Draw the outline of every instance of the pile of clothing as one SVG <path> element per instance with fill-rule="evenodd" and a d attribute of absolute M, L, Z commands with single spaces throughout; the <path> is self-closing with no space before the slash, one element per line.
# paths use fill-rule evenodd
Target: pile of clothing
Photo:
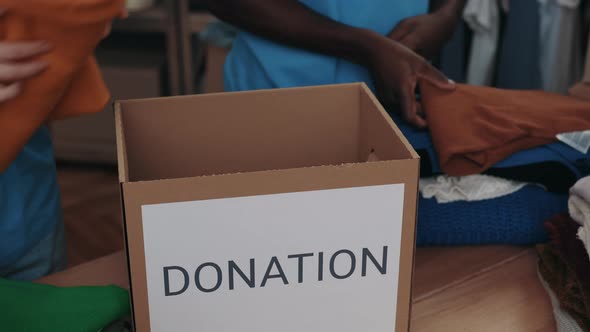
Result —
<path fill-rule="evenodd" d="M 559 332 L 590 331 L 590 258 L 589 254 L 590 242 L 590 177 L 585 177 L 577 182 L 571 189 L 569 200 L 569 214 L 564 214 L 554 217 L 544 224 L 550 235 L 550 241 L 545 244 L 537 245 L 539 277 L 551 301 L 557 326 Z"/>
<path fill-rule="evenodd" d="M 390 114 L 421 157 L 421 173 L 417 240 L 419 245 L 534 244 L 546 241 L 547 236 L 542 222 L 567 209 L 568 189 L 579 179 L 590 174 L 590 102 L 542 91 L 522 90 L 508 90 L 486 87 L 458 84 L 455 91 L 443 91 L 428 82 L 421 82 L 421 104 L 429 125 L 429 130 L 418 130 L 406 124 L 395 114 Z"/>

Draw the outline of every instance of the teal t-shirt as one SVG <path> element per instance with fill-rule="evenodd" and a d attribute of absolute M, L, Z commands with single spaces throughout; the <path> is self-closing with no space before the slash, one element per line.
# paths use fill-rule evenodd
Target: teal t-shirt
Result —
<path fill-rule="evenodd" d="M 275 43 L 245 32 L 241 32 L 236 39 L 225 64 L 224 74 L 226 91 L 234 91 L 330 84 L 357 82 L 365 82 L 371 87 L 373 86 L 369 74 L 365 68 L 342 59 L 309 52 L 304 50 L 289 47 Z M 428 9 L 428 0 L 301 0 L 300 2 L 315 11 L 343 24 L 372 30 L 384 35 L 390 32 L 402 19 L 426 13 Z"/>
<path fill-rule="evenodd" d="M 48 128 L 43 126 L 32 136 L 27 144 L 7 170 L 0 174 L 0 270 L 5 270 L 52 231 L 61 220 L 60 200 L 52 145 Z"/>

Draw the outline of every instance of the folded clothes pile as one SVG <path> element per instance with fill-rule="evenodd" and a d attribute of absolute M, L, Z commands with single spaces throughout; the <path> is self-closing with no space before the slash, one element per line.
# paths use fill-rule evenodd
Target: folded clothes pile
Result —
<path fill-rule="evenodd" d="M 571 189 L 569 204 L 569 214 L 563 214 L 551 219 L 545 224 L 550 239 L 549 243 L 537 245 L 539 260 L 538 265 L 540 278 L 552 300 L 555 318 L 559 331 L 590 331 L 590 257 L 588 249 L 589 243 L 586 234 L 590 220 L 590 181 L 590 177 L 585 177 L 577 182 Z"/>
<path fill-rule="evenodd" d="M 409 141 L 421 156 L 421 173 L 417 239 L 419 245 L 522 244 L 534 244 L 546 241 L 547 236 L 542 223 L 555 215 L 567 210 L 568 190 L 579 179 L 590 174 L 590 161 L 589 146 L 579 148 L 582 143 L 558 138 L 562 134 L 590 129 L 590 103 L 574 98 L 541 91 L 508 90 L 459 84 L 454 91 L 444 91 L 426 81 L 420 84 L 422 106 L 430 128 L 426 131 L 413 128 L 402 121 L 397 114 L 391 115 Z"/>

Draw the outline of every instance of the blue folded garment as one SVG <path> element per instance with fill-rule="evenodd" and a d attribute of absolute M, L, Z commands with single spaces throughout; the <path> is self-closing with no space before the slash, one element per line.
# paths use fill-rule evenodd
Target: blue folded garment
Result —
<path fill-rule="evenodd" d="M 567 211 L 567 205 L 568 195 L 548 192 L 539 186 L 533 185 L 527 185 L 522 189 L 512 194 L 498 198 L 487 200 L 471 202 L 458 202 L 439 204 L 435 198 L 425 199 L 420 195 L 418 205 L 417 245 L 422 246 L 471 245 L 500 244 L 525 245 L 546 242 L 547 235 L 542 223 L 556 215 Z"/>
<path fill-rule="evenodd" d="M 532 182 L 541 183 L 553 191 L 566 192 L 579 179 L 590 174 L 590 153 L 584 154 L 563 143 L 557 141 L 550 144 L 520 151 L 497 163 L 489 170 L 488 174 L 525 182 Z M 425 176 L 442 173 L 438 161 L 438 157 L 429 132 L 413 127 L 402 120 L 398 114 L 390 113 L 391 117 L 416 151 L 425 151 L 428 161 L 423 160 L 421 174 Z M 560 165 L 559 174 L 550 174 L 541 170 L 536 178 L 527 178 L 527 172 L 514 172 L 516 176 L 508 176 L 511 172 L 505 170 L 526 166 L 533 166 L 528 170 L 535 170 L 535 166 L 548 163 Z"/>

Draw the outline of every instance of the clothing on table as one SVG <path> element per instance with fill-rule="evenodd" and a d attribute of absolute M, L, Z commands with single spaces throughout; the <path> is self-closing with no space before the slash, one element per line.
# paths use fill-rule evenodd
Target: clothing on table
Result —
<path fill-rule="evenodd" d="M 590 226 L 590 175 L 589 177 L 585 177 L 576 182 L 576 183 L 570 190 L 569 212 L 571 217 L 582 226 L 589 224 Z"/>
<path fill-rule="evenodd" d="M 463 12 L 463 18 L 473 30 L 473 38 L 467 72 L 467 83 L 475 85 L 492 85 L 494 79 L 496 58 L 500 28 L 500 12 L 498 0 L 468 0 Z"/>
<path fill-rule="evenodd" d="M 569 313 L 586 332 L 590 329 L 590 262 L 588 255 L 581 242 L 576 239 L 576 232 L 578 225 L 568 215 L 559 215 L 546 222 L 546 227 L 550 234 L 550 244 L 536 246 L 539 254 L 539 271 L 544 279 L 555 293 L 559 299 L 561 307 Z"/>
<path fill-rule="evenodd" d="M 53 241 L 49 239 L 63 224 L 55 163 L 49 130 L 46 126 L 42 126 L 31 138 L 27 144 L 7 170 L 0 174 L 0 277 L 11 276 L 15 278 L 21 278 L 30 279 L 37 278 L 39 269 L 50 271 L 55 269 L 51 266 L 41 266 L 50 262 L 42 262 L 42 257 L 49 258 L 51 250 L 50 246 Z M 31 252 L 39 250 L 38 255 Z"/>
<path fill-rule="evenodd" d="M 498 162 L 519 151 L 556 142 L 556 135 L 563 132 L 580 131 L 590 128 L 590 103 L 570 97 L 539 91 L 517 91 L 459 84 L 454 91 L 445 91 L 424 80 L 420 84 L 423 109 L 428 120 L 430 132 L 438 155 L 441 169 L 448 175 L 461 176 L 482 173 Z"/>
<path fill-rule="evenodd" d="M 574 194 L 572 194 L 569 199 L 568 204 L 569 211 L 572 218 L 582 226 L 586 224 L 590 224 L 590 203 L 582 198 Z"/>
<path fill-rule="evenodd" d="M 572 316 L 562 308 L 556 295 L 551 288 L 543 278 L 539 270 L 538 271 L 538 276 L 540 281 L 550 300 L 556 325 L 557 332 L 583 332 L 579 324 L 574 320 Z"/>
<path fill-rule="evenodd" d="M 540 89 L 542 85 L 539 62 L 535 60 L 539 58 L 540 51 L 539 28 L 540 24 L 538 0 L 511 0 L 501 36 L 498 54 L 497 67 L 496 87 L 508 89 Z"/>
<path fill-rule="evenodd" d="M 419 184 L 419 188 L 420 192 L 424 198 L 429 199 L 434 197 L 438 203 L 447 203 L 459 201 L 478 201 L 497 198 L 511 194 L 523 188 L 527 183 L 518 182 L 490 176 L 484 175 L 473 175 L 461 177 L 454 177 L 443 175 L 433 177 L 420 179 Z"/>
<path fill-rule="evenodd" d="M 561 133 L 555 136 L 558 140 L 568 145 L 578 151 L 585 154 L 590 151 L 590 130 L 585 130 L 583 131 L 572 132 L 566 133 Z"/>
<path fill-rule="evenodd" d="M 530 149 L 538 153 L 547 152 L 547 159 L 552 161 L 545 161 L 517 166 L 495 167 L 499 165 L 497 164 L 483 173 L 489 175 L 517 181 L 532 183 L 536 183 L 543 186 L 549 191 L 563 193 L 567 193 L 572 184 L 582 175 L 590 174 L 588 170 L 579 170 L 579 173 L 574 172 L 567 166 L 572 166 L 566 161 L 562 160 L 551 160 L 551 154 L 556 152 L 550 148 L 555 146 L 562 147 L 557 144 L 551 144 L 540 148 Z M 533 151 L 527 150 L 516 153 L 507 159 L 511 159 L 518 154 L 528 154 Z M 576 162 L 585 161 L 585 159 L 577 159 Z M 559 173 L 559 178 L 553 175 Z M 577 167 L 577 164 L 572 165 Z"/>
<path fill-rule="evenodd" d="M 579 180 L 570 190 L 570 197 L 568 203 L 569 213 L 572 219 L 576 221 L 580 226 L 577 233 L 578 238 L 582 241 L 588 253 L 590 254 L 590 177 L 586 177 Z"/>
<path fill-rule="evenodd" d="M 109 95 L 92 54 L 96 46 L 103 37 L 108 24 L 121 13 L 124 7 L 124 0 L 30 0 L 24 1 L 0 0 L 0 7 L 7 11 L 2 16 L 0 31 L 5 42 L 40 40 L 49 42 L 52 47 L 52 51 L 39 57 L 48 62 L 49 66 L 44 72 L 26 81 L 19 96 L 0 105 L 0 172 L 6 170 L 38 128 L 50 119 L 59 119 L 73 115 L 100 111 L 108 103 Z"/>
<path fill-rule="evenodd" d="M 590 331 L 590 259 L 583 245 L 576 237 L 576 232 L 579 226 L 576 222 L 567 215 L 563 214 L 550 219 L 545 225 L 549 233 L 550 243 L 543 247 L 538 247 L 539 251 L 540 262 L 539 266 L 541 274 L 557 295 L 563 308 L 576 320 L 585 331 Z"/>
<path fill-rule="evenodd" d="M 0 326 L 3 331 L 30 331 L 43 332 L 66 331 L 98 331 L 114 321 L 129 314 L 130 310 L 129 295 L 127 291 L 121 288 L 112 286 L 58 287 L 19 281 L 12 281 L 0 279 L 0 309 Z"/>
<path fill-rule="evenodd" d="M 549 144 L 519 151 L 496 163 L 483 173 L 489 175 L 517 181 L 541 184 L 551 192 L 568 193 L 570 189 L 578 179 L 590 174 L 590 153 L 585 154 L 561 142 L 554 142 Z M 441 169 L 431 136 L 428 130 L 418 129 L 405 122 L 397 112 L 390 112 L 390 116 L 420 156 L 420 177 L 431 177 L 444 173 Z M 559 173 L 559 178 L 553 175 Z"/>
<path fill-rule="evenodd" d="M 588 331 L 590 321 L 586 315 L 585 302 L 582 295 L 582 286 L 575 276 L 573 271 L 560 257 L 559 253 L 548 244 L 543 244 L 536 247 L 539 259 L 538 262 L 538 271 L 541 282 L 546 289 L 551 301 L 557 328 L 561 328 L 567 331 L 576 331 L 576 327 L 582 331 Z M 553 303 L 555 298 L 556 305 Z"/>
<path fill-rule="evenodd" d="M 540 4 L 540 53 L 539 57 L 542 82 L 542 88 L 547 91 L 566 94 L 569 88 L 580 80 L 583 68 L 582 49 L 581 16 L 579 12 L 580 0 L 538 0 Z"/>
<path fill-rule="evenodd" d="M 427 199 L 419 195 L 418 207 L 417 242 L 418 246 L 476 245 L 499 244 L 528 245 L 547 241 L 547 233 L 542 224 L 554 215 L 561 213 L 567 209 L 567 195 L 548 192 L 539 186 L 535 185 L 527 185 L 520 190 L 512 194 L 493 199 L 469 202 L 463 201 L 441 204 L 437 203 L 436 199 Z"/>
<path fill-rule="evenodd" d="M 358 82 L 364 82 L 373 89 L 373 84 L 368 71 L 363 67 L 345 60 L 279 44 L 246 32 L 240 32 L 237 37 L 227 58 L 224 69 L 225 91 L 236 91 L 275 88 L 281 88 L 316 85 Z M 361 28 L 369 29 L 383 35 L 388 34 L 403 19 L 409 17 L 427 13 L 429 2 L 425 0 L 399 1 L 381 0 L 349 0 L 345 1 L 337 0 L 300 0 L 302 4 L 314 11 L 340 23 Z"/>

